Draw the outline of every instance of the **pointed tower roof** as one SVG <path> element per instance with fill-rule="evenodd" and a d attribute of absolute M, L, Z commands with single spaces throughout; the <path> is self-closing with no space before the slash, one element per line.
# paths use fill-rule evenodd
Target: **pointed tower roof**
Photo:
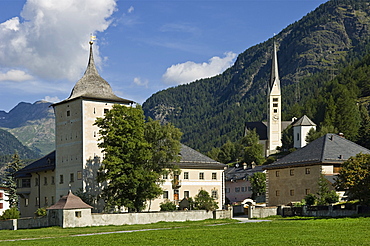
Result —
<path fill-rule="evenodd" d="M 111 87 L 108 82 L 101 77 L 98 72 L 95 65 L 93 55 L 93 51 L 92 46 L 94 42 L 90 41 L 90 52 L 89 61 L 86 70 L 83 76 L 75 85 L 68 99 L 52 105 L 60 104 L 64 102 L 79 98 L 84 98 L 99 99 L 107 101 L 114 101 L 114 102 L 130 104 L 134 103 L 133 101 L 125 99 L 119 97 L 114 94 Z"/>
<path fill-rule="evenodd" d="M 304 116 L 303 116 L 294 123 L 293 126 L 316 126 L 316 124 L 309 119 L 305 114 Z"/>
<path fill-rule="evenodd" d="M 47 208 L 48 210 L 55 209 L 77 209 L 94 208 L 84 202 L 83 202 L 81 198 L 73 194 L 71 190 L 68 193 L 68 195 L 62 197 L 58 202 L 51 206 Z"/>
<path fill-rule="evenodd" d="M 275 82 L 280 90 L 280 82 L 279 78 L 278 67 L 277 53 L 276 44 L 274 40 L 273 49 L 272 63 L 271 76 L 269 86 L 269 92 L 271 92 L 271 88 L 272 90 L 274 83 L 275 85 Z"/>

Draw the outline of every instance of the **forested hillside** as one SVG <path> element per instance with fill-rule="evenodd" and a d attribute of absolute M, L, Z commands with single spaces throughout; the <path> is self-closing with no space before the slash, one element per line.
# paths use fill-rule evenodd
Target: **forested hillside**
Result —
<path fill-rule="evenodd" d="M 332 0 L 322 5 L 299 21 L 290 25 L 274 37 L 278 47 L 279 74 L 282 86 L 283 111 L 284 121 L 294 116 L 298 117 L 305 113 L 319 124 L 327 118 L 333 121 L 340 132 L 346 125 L 337 123 L 342 116 L 340 106 L 336 106 L 336 114 L 331 118 L 319 109 L 332 107 L 325 104 L 332 94 L 334 104 L 343 103 L 344 99 L 340 99 L 340 90 L 334 89 L 336 83 L 348 88 L 348 96 L 344 97 L 353 101 L 366 96 L 358 91 L 368 88 L 369 81 L 347 83 L 346 73 L 351 73 L 349 67 L 339 76 L 343 69 L 348 66 L 361 66 L 357 63 L 370 51 L 370 7 L 368 1 L 360 0 Z M 243 135 L 245 122 L 252 121 L 260 121 L 266 119 L 266 88 L 270 72 L 273 40 L 272 39 L 252 47 L 239 55 L 234 65 L 222 74 L 212 78 L 199 80 L 186 85 L 182 85 L 159 92 L 150 97 L 143 105 L 146 115 L 164 122 L 169 121 L 181 129 L 184 134 L 182 142 L 194 148 L 205 152 L 214 147 L 219 147 L 228 140 L 235 141 Z M 358 132 L 349 134 L 350 130 L 345 133 L 353 139 L 358 141 Z M 356 123 L 359 129 L 362 123 Z M 325 93 L 320 89 L 324 87 Z"/>

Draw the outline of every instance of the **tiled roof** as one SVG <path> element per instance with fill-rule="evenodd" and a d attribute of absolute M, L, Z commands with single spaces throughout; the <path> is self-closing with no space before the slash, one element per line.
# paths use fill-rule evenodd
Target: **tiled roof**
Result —
<path fill-rule="evenodd" d="M 261 166 L 257 166 L 254 168 L 246 168 L 246 169 L 243 167 L 230 167 L 225 171 L 225 175 L 226 181 L 237 180 L 245 179 L 249 176 L 251 176 L 256 172 L 263 172 L 263 167 Z"/>
<path fill-rule="evenodd" d="M 316 124 L 309 119 L 306 115 L 302 116 L 301 118 L 294 122 L 293 126 L 316 126 Z"/>
<path fill-rule="evenodd" d="M 15 175 L 18 178 L 27 177 L 31 177 L 31 173 L 36 172 L 46 171 L 55 169 L 55 151 L 54 151 L 35 161 L 23 168 L 16 172 Z"/>
<path fill-rule="evenodd" d="M 268 169 L 279 168 L 289 166 L 296 166 L 317 164 L 334 163 L 342 163 L 347 160 L 352 156 L 354 156 L 359 153 L 363 153 L 370 154 L 370 150 L 363 147 L 342 137 L 335 134 L 327 134 L 310 143 L 304 147 L 295 151 L 290 154 L 271 164 L 264 167 L 264 169 Z"/>
<path fill-rule="evenodd" d="M 182 144 L 181 147 L 180 153 L 181 159 L 179 163 L 175 163 L 181 168 L 195 168 L 199 169 L 200 168 L 219 169 L 223 169 L 228 166 L 212 159 L 189 147 L 185 145 Z"/>
<path fill-rule="evenodd" d="M 68 195 L 62 197 L 58 202 L 51 206 L 47 208 L 48 210 L 57 209 L 77 209 L 94 208 L 82 201 L 80 197 L 76 196 L 70 191 L 69 191 Z"/>
<path fill-rule="evenodd" d="M 62 103 L 79 98 L 85 98 L 98 99 L 116 102 L 128 104 L 134 103 L 133 101 L 125 99 L 119 97 L 114 94 L 111 87 L 108 82 L 103 79 L 99 74 L 94 63 L 92 47 L 92 43 L 90 43 L 90 56 L 87 68 L 83 76 L 76 84 L 73 89 L 69 98 L 53 105 L 56 105 Z"/>

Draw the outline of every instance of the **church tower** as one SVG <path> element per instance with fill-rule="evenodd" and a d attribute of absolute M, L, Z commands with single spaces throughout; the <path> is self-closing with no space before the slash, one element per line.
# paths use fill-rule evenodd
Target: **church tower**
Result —
<path fill-rule="evenodd" d="M 267 156 L 276 152 L 276 148 L 282 145 L 281 142 L 281 91 L 278 70 L 277 51 L 275 42 L 274 41 L 273 49 L 272 62 L 272 66 L 270 82 L 268 84 L 267 101 L 267 133 L 268 137 L 267 150 Z"/>
<path fill-rule="evenodd" d="M 99 74 L 94 64 L 93 51 L 93 42 L 90 40 L 90 56 L 86 71 L 83 76 L 75 85 L 69 97 L 63 101 L 53 104 L 55 115 L 56 133 L 55 131 L 56 149 L 55 178 L 56 196 L 56 200 L 63 196 L 68 194 L 69 188 L 74 192 L 80 189 L 93 195 L 99 194 L 101 189 L 96 182 L 96 175 L 101 163 L 103 155 L 100 149 L 97 145 L 99 128 L 94 124 L 97 117 L 104 117 L 104 113 L 108 110 L 112 108 L 114 104 L 132 105 L 133 101 L 127 100 L 119 97 L 114 94 L 110 85 Z"/>

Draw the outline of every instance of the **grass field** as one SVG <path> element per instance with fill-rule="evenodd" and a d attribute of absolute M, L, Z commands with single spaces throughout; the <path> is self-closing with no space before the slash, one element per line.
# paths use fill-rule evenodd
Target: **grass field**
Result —
<path fill-rule="evenodd" d="M 273 220 L 269 222 L 249 223 L 236 223 L 229 220 L 209 220 L 198 222 L 159 223 L 148 225 L 93 227 L 69 229 L 52 228 L 12 231 L 0 231 L 0 240 L 12 239 L 39 238 L 45 237 L 43 239 L 12 241 L 0 241 L 1 245 L 112 245 L 357 245 L 370 245 L 370 218 L 342 218 L 338 219 L 291 219 Z M 159 230 L 141 231 L 83 236 L 71 236 L 78 234 L 83 234 L 100 232 L 137 230 L 139 229 L 157 229 Z M 215 223 L 223 225 L 214 225 Z"/>

